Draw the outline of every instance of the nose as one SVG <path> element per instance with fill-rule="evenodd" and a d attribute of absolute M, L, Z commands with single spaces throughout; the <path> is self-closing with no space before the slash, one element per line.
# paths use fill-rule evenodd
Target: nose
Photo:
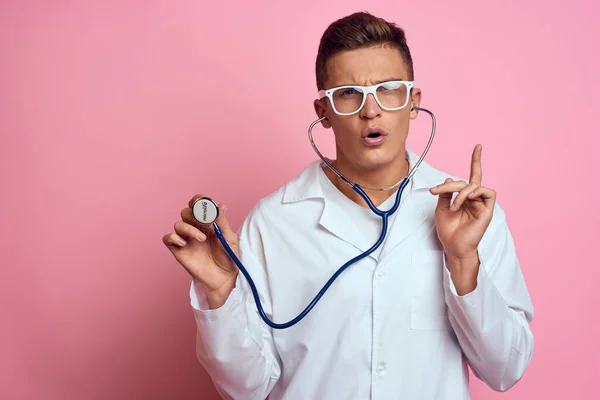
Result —
<path fill-rule="evenodd" d="M 366 98 L 365 103 L 362 108 L 360 112 L 361 118 L 372 119 L 377 117 L 381 115 L 382 111 L 377 102 L 373 94 L 369 93 Z"/>

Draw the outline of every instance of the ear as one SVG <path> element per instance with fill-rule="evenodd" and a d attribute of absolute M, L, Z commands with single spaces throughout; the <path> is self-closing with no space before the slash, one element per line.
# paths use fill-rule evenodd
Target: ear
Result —
<path fill-rule="evenodd" d="M 410 119 L 416 119 L 418 115 L 418 110 L 417 110 L 413 108 L 418 107 L 420 106 L 421 98 L 421 94 L 422 96 L 421 90 L 417 88 L 413 88 L 411 91 L 411 98 L 409 101 L 409 103 L 411 107 L 410 115 Z"/>
<path fill-rule="evenodd" d="M 313 104 L 314 106 L 315 111 L 318 117 L 318 119 L 322 118 L 327 115 L 326 114 L 326 99 L 316 99 Z M 323 127 L 327 129 L 331 128 L 331 125 L 328 119 L 324 119 L 321 123 Z"/>

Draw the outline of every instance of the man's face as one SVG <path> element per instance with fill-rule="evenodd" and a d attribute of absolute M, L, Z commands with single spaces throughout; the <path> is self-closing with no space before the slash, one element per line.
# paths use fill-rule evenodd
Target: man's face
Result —
<path fill-rule="evenodd" d="M 329 119 L 322 122 L 325 128 L 332 127 L 336 141 L 336 159 L 339 166 L 354 169 L 378 169 L 392 165 L 400 165 L 405 162 L 405 143 L 409 129 L 409 120 L 417 117 L 417 110 L 411 112 L 411 106 L 418 106 L 420 99 L 420 89 L 413 89 L 409 96 L 408 104 L 402 109 L 394 111 L 386 111 L 378 105 L 372 94 L 368 95 L 361 112 L 348 116 L 337 115 L 327 98 L 315 101 L 315 110 L 319 117 L 325 116 Z M 360 85 L 367 86 L 382 82 L 396 80 L 408 80 L 408 69 L 398 49 L 382 46 L 377 46 L 338 53 L 329 59 L 327 65 L 328 78 L 325 89 L 347 85 Z M 384 132 L 383 137 L 376 139 L 365 137 L 372 128 L 378 128 Z"/>

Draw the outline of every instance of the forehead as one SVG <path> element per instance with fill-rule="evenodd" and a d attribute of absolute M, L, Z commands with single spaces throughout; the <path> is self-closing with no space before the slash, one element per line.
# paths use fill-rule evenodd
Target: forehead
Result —
<path fill-rule="evenodd" d="M 329 88 L 349 84 L 368 85 L 381 81 L 391 79 L 400 79 L 404 80 L 408 79 L 408 74 L 407 67 L 398 49 L 386 46 L 376 46 L 340 52 L 329 59 L 327 63 L 327 78 L 326 87 Z"/>

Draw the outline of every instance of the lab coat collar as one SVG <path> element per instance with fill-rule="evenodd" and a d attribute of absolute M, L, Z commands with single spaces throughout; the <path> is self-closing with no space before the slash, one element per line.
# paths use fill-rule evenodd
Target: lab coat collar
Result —
<path fill-rule="evenodd" d="M 313 162 L 299 175 L 285 186 L 283 198 L 283 203 L 291 203 L 311 199 L 323 199 L 324 196 L 318 181 L 319 168 L 322 168 L 322 162 L 318 160 Z M 424 190 L 444 182 L 439 180 L 441 173 L 431 166 L 424 160 L 420 165 L 416 172 L 411 179 L 411 191 Z M 406 152 L 411 168 L 415 165 L 420 156 L 407 148 Z"/>
<path fill-rule="evenodd" d="M 348 243 L 352 245 L 362 252 L 366 251 L 377 239 L 367 240 L 356 229 L 348 219 L 345 213 L 340 208 L 328 203 L 318 182 L 321 165 L 320 160 L 312 163 L 295 179 L 286 185 L 283 197 L 283 203 L 290 203 L 313 199 L 323 199 L 325 203 L 319 222 L 321 226 Z M 378 260 L 380 252 L 397 246 L 427 219 L 427 215 L 415 197 L 421 194 L 424 189 L 428 190 L 432 186 L 439 184 L 439 173 L 423 161 L 412 178 L 410 183 L 404 191 L 401 205 L 396 214 L 396 222 L 390 228 L 385 242 L 379 250 L 371 254 L 370 258 Z M 407 149 L 407 155 L 411 169 L 419 159 L 419 155 Z"/>

